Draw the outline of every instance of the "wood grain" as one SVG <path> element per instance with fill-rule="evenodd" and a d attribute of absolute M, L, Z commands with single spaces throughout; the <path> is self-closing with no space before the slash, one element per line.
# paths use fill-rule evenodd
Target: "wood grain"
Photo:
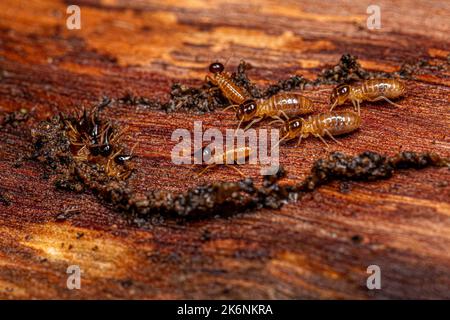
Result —
<path fill-rule="evenodd" d="M 389 180 L 370 183 L 356 182 L 341 186 L 338 182 L 322 188 L 298 202 L 286 205 L 280 210 L 262 210 L 249 214 L 187 222 L 155 221 L 151 228 L 143 229 L 129 223 L 116 212 L 98 202 L 94 195 L 59 191 L 42 176 L 42 168 L 38 163 L 26 162 L 20 167 L 15 166 L 17 155 L 27 151 L 30 141 L 21 129 L 5 128 L 0 133 L 0 195 L 6 201 L 0 201 L 0 298 L 148 298 L 153 299 L 190 298 L 332 298 L 347 299 L 426 298 L 450 298 L 450 172 L 446 168 L 399 172 Z M 242 58 L 254 65 L 248 76 L 262 86 L 298 73 L 313 79 L 325 66 L 335 64 L 343 53 L 357 55 L 365 68 L 391 72 L 399 69 L 403 62 L 426 58 L 436 64 L 446 64 L 450 50 L 448 38 L 450 9 L 448 3 L 436 1 L 378 1 L 382 11 L 382 29 L 371 31 L 366 28 L 366 9 L 370 1 L 336 1 L 325 3 L 286 1 L 192 1 L 81 1 L 82 30 L 67 30 L 65 26 L 67 3 L 59 1 L 8 1 L 0 3 L 0 111 L 8 112 L 26 108 L 38 119 L 98 102 L 104 94 L 116 99 L 128 93 L 165 100 L 174 81 L 200 86 L 211 61 L 230 59 L 226 69 L 233 71 Z M 448 157 L 450 153 L 450 73 L 444 71 L 425 71 L 407 82 L 408 92 L 399 109 L 379 102 L 362 106 L 363 124 L 361 130 L 341 138 L 342 146 L 333 144 L 332 149 L 354 154 L 369 150 L 391 155 L 401 150 L 432 151 Z M 125 141 L 129 146 L 139 140 L 136 163 L 139 169 L 130 181 L 131 186 L 141 192 L 152 189 L 179 191 L 210 181 L 240 179 L 236 173 L 225 168 L 215 169 L 198 179 L 190 167 L 172 165 L 170 160 L 171 134 L 176 128 L 192 129 L 194 120 L 202 120 L 205 127 L 232 128 L 237 124 L 232 113 L 199 114 L 184 112 L 166 113 L 145 107 L 116 104 L 105 110 L 104 115 L 129 126 L 130 134 Z M 301 147 L 287 146 L 281 149 L 281 162 L 289 172 L 288 183 L 300 180 L 307 174 L 313 162 L 327 154 L 320 141 L 311 138 L 304 141 Z M 382 290 L 371 291 L 366 288 L 366 268 L 374 263 L 382 269 Z M 67 290 L 66 267 L 76 264 L 83 269 L 82 290 Z M 308 90 L 303 93 L 316 101 L 322 111 L 327 109 L 329 93 Z M 245 175 L 257 177 L 258 166 L 243 166 Z M 66 221 L 58 221 L 58 216 L 67 209 L 72 213 Z"/>

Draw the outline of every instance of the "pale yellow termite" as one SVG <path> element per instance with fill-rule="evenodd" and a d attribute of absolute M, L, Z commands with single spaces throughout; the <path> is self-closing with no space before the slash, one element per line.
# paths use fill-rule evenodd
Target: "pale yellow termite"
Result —
<path fill-rule="evenodd" d="M 288 118 L 313 112 L 313 102 L 309 99 L 297 93 L 279 93 L 267 99 L 255 100 L 247 100 L 238 107 L 236 114 L 237 119 L 240 121 L 238 127 L 239 128 L 242 123 L 252 120 L 250 124 L 246 126 L 245 131 L 254 124 L 268 117 L 279 119 L 283 115 L 287 120 Z"/>
<path fill-rule="evenodd" d="M 300 118 L 284 122 L 280 132 L 281 138 L 278 144 L 284 141 L 299 138 L 298 144 L 300 144 L 301 140 L 311 135 L 318 138 L 328 146 L 328 144 L 323 138 L 324 136 L 328 136 L 336 142 L 340 144 L 340 142 L 335 139 L 334 136 L 349 133 L 359 128 L 361 123 L 361 118 L 357 113 L 349 111 L 344 112 L 334 112 L 322 113 L 310 116 L 306 119 Z"/>
<path fill-rule="evenodd" d="M 230 75 L 226 72 L 224 72 L 224 65 L 218 62 L 214 62 L 209 66 L 209 70 L 213 75 L 212 77 L 208 76 L 205 77 L 206 80 L 211 82 L 219 88 L 224 96 L 228 99 L 235 104 L 241 104 L 248 99 L 249 95 L 245 89 L 240 87 L 233 82 Z"/>
<path fill-rule="evenodd" d="M 201 171 L 198 175 L 199 176 L 201 175 L 209 169 L 217 165 L 222 164 L 235 170 L 242 176 L 244 176 L 242 172 L 231 164 L 236 164 L 240 160 L 244 161 L 249 158 L 252 151 L 250 147 L 245 146 L 231 149 L 224 152 L 217 152 L 216 148 L 214 155 L 209 147 L 202 148 L 200 151 L 204 161 L 206 159 L 208 164 L 206 168 Z"/>
<path fill-rule="evenodd" d="M 375 101 L 384 100 L 396 106 L 400 106 L 390 100 L 402 96 L 406 90 L 404 83 L 396 79 L 372 79 L 370 80 L 366 80 L 358 84 L 353 85 L 347 84 L 340 85 L 333 89 L 330 98 L 331 107 L 330 112 L 336 106 L 342 105 L 348 100 L 350 100 L 360 115 L 360 103 L 364 101 Z"/>

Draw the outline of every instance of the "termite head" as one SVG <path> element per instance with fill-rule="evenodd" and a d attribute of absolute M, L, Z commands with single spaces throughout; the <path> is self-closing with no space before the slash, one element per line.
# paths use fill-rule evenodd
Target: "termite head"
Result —
<path fill-rule="evenodd" d="M 223 72 L 224 70 L 224 66 L 223 64 L 219 62 L 215 62 L 215 63 L 210 64 L 209 69 L 210 72 L 214 74 Z"/>
<path fill-rule="evenodd" d="M 344 103 L 348 98 L 350 93 L 350 86 L 345 84 L 344 85 L 336 86 L 338 87 L 334 88 L 331 94 L 330 101 L 331 105 L 335 106 L 336 105 L 340 105 Z"/>
<path fill-rule="evenodd" d="M 302 130 L 302 120 L 300 119 L 296 119 L 298 120 L 294 120 L 286 122 L 281 128 L 281 132 L 280 133 L 281 137 L 287 137 L 291 136 L 293 137 L 298 135 L 297 133 Z"/>
<path fill-rule="evenodd" d="M 246 100 L 245 102 L 240 105 L 237 111 L 236 116 L 238 120 L 248 121 L 249 120 L 253 118 L 256 113 L 257 109 L 257 104 L 255 100 Z"/>

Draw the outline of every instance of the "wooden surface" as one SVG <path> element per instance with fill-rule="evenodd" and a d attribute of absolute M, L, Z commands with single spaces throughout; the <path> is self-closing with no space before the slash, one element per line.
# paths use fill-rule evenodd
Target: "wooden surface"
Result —
<path fill-rule="evenodd" d="M 150 228 L 144 229 L 128 222 L 118 213 L 103 205 L 90 193 L 79 194 L 58 190 L 44 178 L 40 163 L 27 161 L 21 166 L 15 165 L 18 155 L 28 151 L 30 142 L 24 130 L 7 126 L 0 133 L 0 298 L 282 298 L 339 298 L 374 299 L 397 298 L 450 298 L 450 171 L 445 168 L 398 172 L 389 180 L 373 182 L 334 183 L 278 210 L 265 210 L 224 218 L 220 217 L 182 223 L 156 220 Z M 165 1 L 160 3 L 147 1 L 81 1 L 82 30 L 67 30 L 65 24 L 67 4 L 61 1 L 2 1 L 0 7 L 0 111 L 8 112 L 26 108 L 38 119 L 98 102 L 104 94 L 116 99 L 128 93 L 167 101 L 171 83 L 178 81 L 192 85 L 201 85 L 210 61 L 230 59 L 226 69 L 233 71 L 242 58 L 254 65 L 248 76 L 262 86 L 298 73 L 312 79 L 325 67 L 336 64 L 343 53 L 357 54 L 364 68 L 390 72 L 398 70 L 404 62 L 427 58 L 434 64 L 446 65 L 450 51 L 449 3 L 439 1 L 378 1 L 381 7 L 382 29 L 373 31 L 366 29 L 366 9 L 370 1 L 333 1 L 319 6 L 313 2 L 277 1 Z M 449 71 L 425 68 L 412 80 L 407 81 L 408 92 L 399 109 L 379 102 L 362 106 L 363 126 L 358 132 L 341 138 L 342 146 L 332 144 L 332 149 L 354 154 L 369 150 L 391 155 L 401 150 L 432 151 L 448 157 L 450 153 Z M 137 140 L 137 169 L 129 184 L 138 191 L 160 189 L 180 192 L 205 182 L 240 179 L 236 173 L 225 168 L 215 169 L 198 179 L 190 167 L 172 165 L 170 160 L 171 132 L 177 128 L 192 129 L 194 120 L 202 120 L 205 127 L 233 128 L 236 124 L 233 114 L 215 112 L 201 115 L 190 112 L 163 113 L 141 105 L 134 106 L 116 104 L 104 110 L 104 115 L 129 126 L 130 134 L 124 141 L 131 146 Z M 302 180 L 314 161 L 328 154 L 318 140 L 309 138 L 298 148 L 291 144 L 281 149 L 281 162 L 288 171 L 287 183 Z M 366 268 L 373 263 L 381 267 L 382 290 L 371 291 L 366 288 Z M 78 264 L 83 270 L 81 290 L 67 290 L 66 267 Z M 317 102 L 320 110 L 327 110 L 329 92 L 308 90 L 303 93 Z M 258 166 L 243 166 L 245 175 L 258 177 Z M 57 218 L 63 212 L 70 213 L 64 222 Z"/>

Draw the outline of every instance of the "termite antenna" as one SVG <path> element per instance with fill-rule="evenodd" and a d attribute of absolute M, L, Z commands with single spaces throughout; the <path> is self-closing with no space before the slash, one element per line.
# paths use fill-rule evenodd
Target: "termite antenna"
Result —
<path fill-rule="evenodd" d="M 222 110 L 223 112 L 231 108 L 233 108 L 235 111 L 239 105 L 235 104 L 231 104 L 233 105 L 230 105 Z"/>
<path fill-rule="evenodd" d="M 245 127 L 244 131 L 248 130 L 252 125 L 262 120 L 262 118 L 256 118 L 258 119 L 254 119 L 250 124 Z"/>
<path fill-rule="evenodd" d="M 231 53 L 231 54 L 227 59 L 224 64 L 224 67 L 225 69 L 228 63 L 234 55 L 234 52 Z"/>
<path fill-rule="evenodd" d="M 139 141 L 135 143 L 130 150 L 130 154 L 133 154 L 136 147 L 138 146 L 139 142 Z"/>
<path fill-rule="evenodd" d="M 272 125 L 274 123 L 279 123 L 283 124 L 285 123 L 285 119 L 284 121 L 280 116 L 275 116 L 273 121 L 269 122 L 269 125 Z M 290 119 L 288 118 L 287 118 L 286 121 Z"/>
<path fill-rule="evenodd" d="M 201 172 L 197 173 L 197 177 L 199 177 L 204 174 L 207 170 L 215 166 L 217 164 L 211 164 L 207 166 L 206 165 L 206 169 L 205 167 Z"/>
<path fill-rule="evenodd" d="M 331 88 L 323 88 L 325 89 L 315 90 L 313 91 L 315 92 L 320 92 L 329 91 L 333 89 Z"/>
<path fill-rule="evenodd" d="M 239 130 L 241 125 L 243 121 L 243 118 L 242 118 L 239 123 L 237 129 L 235 130 L 234 137 L 237 135 L 238 130 Z"/>
<path fill-rule="evenodd" d="M 290 134 L 286 134 L 283 138 L 278 141 L 271 149 L 271 154 L 275 148 L 280 145 L 281 142 L 285 140 L 288 136 Z"/>
<path fill-rule="evenodd" d="M 330 113 L 337 104 L 337 98 L 334 103 L 332 105 L 330 109 Z"/>
<path fill-rule="evenodd" d="M 243 171 L 241 171 L 235 167 L 227 164 L 224 165 L 227 167 L 229 167 L 233 169 L 239 173 L 241 177 L 245 177 L 245 175 L 241 172 Z"/>
<path fill-rule="evenodd" d="M 283 124 L 285 122 L 283 120 L 279 119 L 269 122 L 269 125 L 271 125 L 275 123 L 279 123 Z"/>

